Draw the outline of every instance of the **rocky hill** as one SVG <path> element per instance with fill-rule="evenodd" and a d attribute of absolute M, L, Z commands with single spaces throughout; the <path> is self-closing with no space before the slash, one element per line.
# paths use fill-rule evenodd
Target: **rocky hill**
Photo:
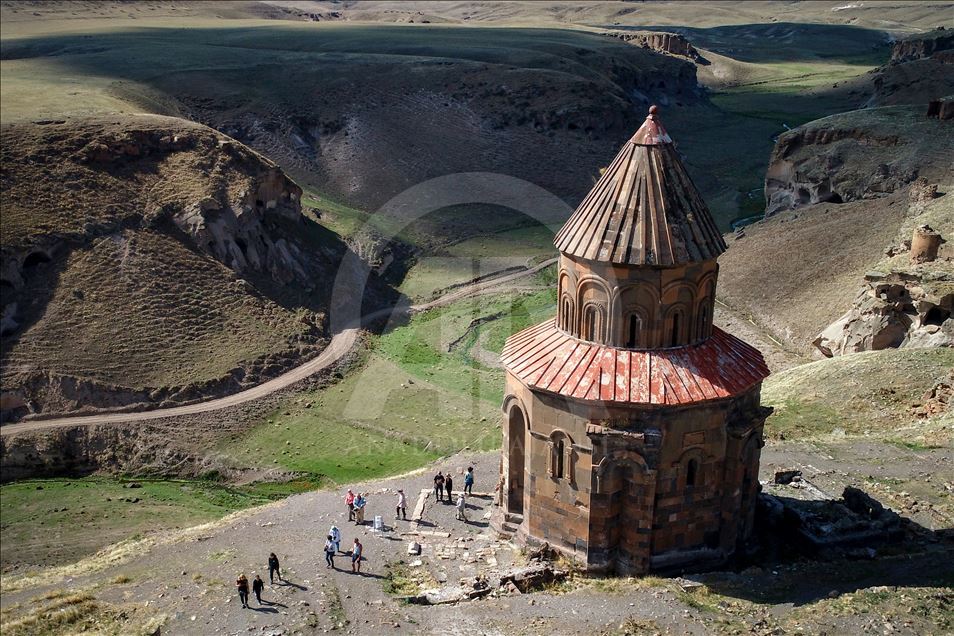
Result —
<path fill-rule="evenodd" d="M 942 26 L 935 30 L 906 37 L 897 41 L 892 45 L 891 62 L 903 62 L 932 57 L 943 51 L 954 49 L 954 31 L 948 30 Z"/>
<path fill-rule="evenodd" d="M 921 176 L 933 183 L 948 182 L 954 175 L 954 167 L 950 160 L 950 150 L 954 145 L 954 126 L 949 122 L 926 116 L 927 104 L 858 110 L 816 120 L 786 133 L 779 138 L 771 156 L 765 180 L 766 216 L 820 202 L 841 203 L 876 198 L 897 190 Z"/>
<path fill-rule="evenodd" d="M 920 180 L 910 188 L 911 198 L 907 216 L 895 241 L 885 252 L 885 258 L 864 275 L 859 291 L 851 308 L 822 332 L 812 343 L 826 356 L 892 348 L 954 347 L 954 249 L 951 244 L 954 233 L 954 196 L 939 193 L 936 186 Z"/>
<path fill-rule="evenodd" d="M 3 240 L 0 285 L 3 289 L 2 350 L 3 409 L 5 417 L 117 407 L 142 407 L 187 402 L 239 389 L 273 375 L 319 351 L 325 341 L 328 285 L 346 248 L 337 238 L 302 212 L 299 188 L 273 163 L 239 143 L 199 124 L 159 116 L 117 116 L 10 124 L 2 127 Z"/>
<path fill-rule="evenodd" d="M 319 33 L 258 30 L 253 33 L 210 33 L 204 45 L 238 47 L 249 62 L 240 67 L 222 66 L 211 76 L 189 66 L 149 77 L 150 93 L 142 93 L 138 70 L 117 86 L 116 93 L 148 110 L 176 111 L 236 138 L 280 163 L 292 175 L 360 208 L 374 210 L 404 189 L 440 175 L 477 171 L 505 174 L 528 180 L 566 199 L 580 198 L 591 186 L 595 168 L 608 162 L 617 146 L 638 126 L 650 102 L 674 108 L 706 102 L 691 61 L 594 34 L 528 29 L 424 28 L 330 25 Z M 291 73 L 281 72 L 291 48 L 306 59 Z M 106 40 L 103 44 L 119 52 L 125 43 Z"/>

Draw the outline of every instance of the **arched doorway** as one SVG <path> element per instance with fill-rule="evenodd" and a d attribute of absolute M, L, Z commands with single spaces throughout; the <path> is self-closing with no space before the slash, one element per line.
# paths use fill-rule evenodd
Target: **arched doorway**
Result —
<path fill-rule="evenodd" d="M 508 512 L 516 514 L 523 514 L 524 500 L 524 480 L 526 445 L 526 422 L 523 412 L 519 406 L 515 404 L 510 407 L 508 419 Z"/>

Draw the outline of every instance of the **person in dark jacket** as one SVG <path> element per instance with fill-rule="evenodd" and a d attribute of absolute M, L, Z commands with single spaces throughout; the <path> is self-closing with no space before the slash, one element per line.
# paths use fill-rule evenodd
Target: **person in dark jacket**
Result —
<path fill-rule="evenodd" d="M 332 535 L 328 535 L 324 549 L 327 567 L 332 569 L 336 569 L 334 563 L 334 556 L 336 552 L 336 543 Z"/>
<path fill-rule="evenodd" d="M 464 478 L 464 492 L 469 495 L 474 494 L 472 493 L 474 482 L 474 471 L 473 467 L 468 467 L 467 472 Z"/>
<path fill-rule="evenodd" d="M 434 482 L 435 496 L 438 501 L 443 501 L 443 497 L 445 478 L 440 470 L 434 478 Z"/>
<path fill-rule="evenodd" d="M 280 570 L 280 566 L 279 561 L 275 553 L 270 553 L 268 560 L 268 567 L 270 579 L 270 583 L 274 584 L 274 577 L 277 576 L 279 581 L 283 581 Z"/>
<path fill-rule="evenodd" d="M 453 502 L 452 496 L 453 482 L 452 476 L 449 472 L 445 478 L 444 488 L 447 499 L 449 503 Z"/>
<path fill-rule="evenodd" d="M 261 575 L 256 575 L 252 583 L 252 589 L 256 597 L 258 604 L 262 606 L 261 594 L 264 588 L 264 583 L 260 576 Z"/>
<path fill-rule="evenodd" d="M 243 608 L 248 608 L 249 582 L 244 574 L 240 574 L 236 581 L 236 586 L 241 603 Z"/>

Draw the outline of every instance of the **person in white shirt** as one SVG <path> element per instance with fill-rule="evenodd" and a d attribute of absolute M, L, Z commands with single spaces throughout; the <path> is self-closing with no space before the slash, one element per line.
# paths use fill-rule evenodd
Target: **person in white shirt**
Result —
<path fill-rule="evenodd" d="M 336 552 L 340 552 L 340 547 L 341 535 L 340 530 L 333 523 L 329 531 L 330 537 L 334 544 L 334 548 Z"/>
<path fill-rule="evenodd" d="M 407 503 L 406 496 L 403 490 L 399 488 L 396 510 L 396 517 L 399 519 L 404 518 L 402 519 L 407 520 L 406 511 Z"/>
<path fill-rule="evenodd" d="M 460 492 L 456 504 L 456 519 L 459 520 L 468 521 L 466 514 L 466 509 L 465 496 L 463 492 Z"/>

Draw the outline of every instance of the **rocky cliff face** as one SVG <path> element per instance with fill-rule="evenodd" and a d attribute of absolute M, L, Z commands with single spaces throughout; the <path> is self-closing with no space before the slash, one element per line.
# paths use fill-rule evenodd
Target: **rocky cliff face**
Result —
<path fill-rule="evenodd" d="M 659 52 L 696 60 L 700 59 L 700 55 L 697 49 L 683 36 L 675 33 L 646 31 L 609 31 L 606 35 L 646 48 Z"/>
<path fill-rule="evenodd" d="M 895 42 L 892 47 L 890 62 L 903 62 L 930 57 L 941 51 L 954 49 L 954 32 L 946 30 L 943 26 L 933 31 L 908 37 Z"/>
<path fill-rule="evenodd" d="M 903 225 L 897 241 L 887 249 L 885 258 L 875 271 L 867 273 L 851 309 L 819 334 L 812 344 L 827 357 L 865 351 L 906 347 L 915 348 L 954 347 L 954 255 L 942 235 L 954 233 L 954 200 L 950 194 L 939 198 L 935 186 L 920 178 L 909 190 L 910 197 L 909 218 Z M 925 221 L 931 221 L 938 229 L 928 225 Z"/>
<path fill-rule="evenodd" d="M 812 344 L 827 357 L 865 351 L 904 347 L 923 348 L 954 345 L 954 276 L 937 272 L 915 273 L 894 271 L 889 273 L 873 272 L 866 275 L 862 288 L 851 310 L 821 333 Z"/>
<path fill-rule="evenodd" d="M 3 174 L 2 246 L 0 250 L 2 411 L 4 417 L 162 406 L 192 402 L 239 390 L 273 376 L 319 352 L 324 343 L 330 290 L 347 246 L 301 211 L 301 190 L 278 166 L 243 145 L 207 127 L 170 117 L 120 116 L 17 124 L 2 127 Z M 387 295 L 387 289 L 368 271 L 370 294 Z"/>
<path fill-rule="evenodd" d="M 945 122 L 927 117 L 923 106 L 898 106 L 854 111 L 811 122 L 780 136 L 771 156 L 765 179 L 766 216 L 821 202 L 839 203 L 879 197 L 899 189 L 921 175 L 935 182 L 949 179 L 954 173 L 948 151 L 954 145 L 954 128 Z"/>

